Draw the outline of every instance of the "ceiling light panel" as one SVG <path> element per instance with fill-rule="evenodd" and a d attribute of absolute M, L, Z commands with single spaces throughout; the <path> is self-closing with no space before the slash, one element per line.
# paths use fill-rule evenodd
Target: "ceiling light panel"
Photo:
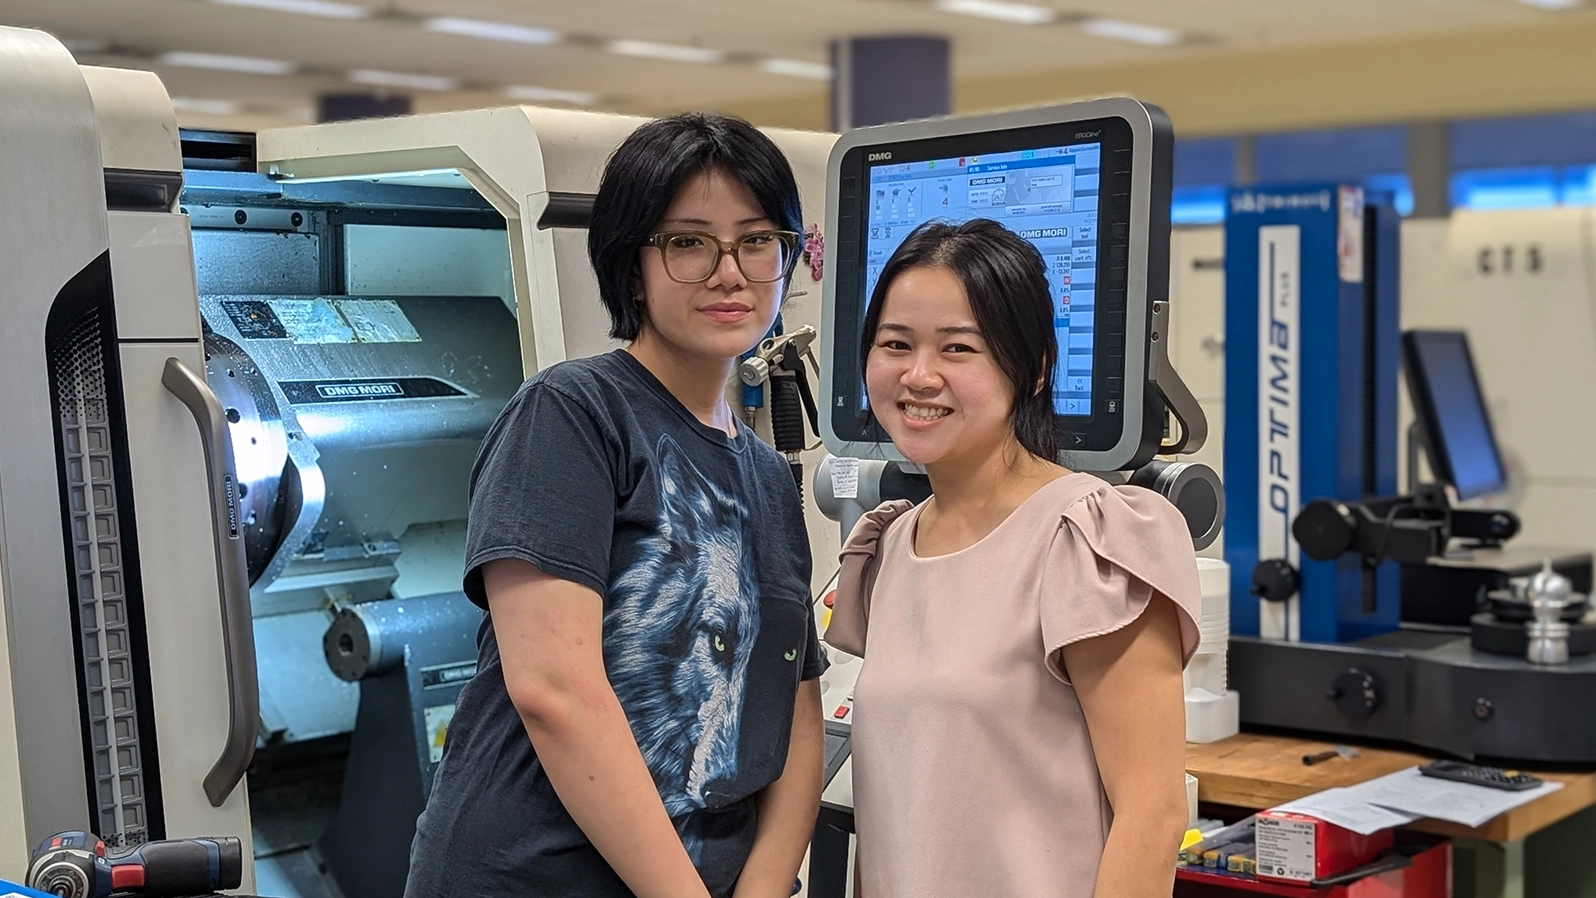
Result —
<path fill-rule="evenodd" d="M 611 41 L 607 46 L 609 52 L 619 55 L 689 63 L 710 64 L 722 62 L 726 56 L 722 51 L 699 47 L 626 39 Z"/>
<path fill-rule="evenodd" d="M 763 60 L 759 64 L 759 68 L 766 73 L 817 80 L 832 80 L 833 70 L 830 65 L 791 59 L 772 58 Z"/>
<path fill-rule="evenodd" d="M 364 85 L 407 89 L 441 91 L 453 90 L 459 87 L 460 80 L 453 77 L 363 69 L 349 72 L 348 76 L 350 81 Z"/>
<path fill-rule="evenodd" d="M 1579 8 L 1583 5 L 1582 0 L 1519 0 L 1524 4 L 1545 10 L 1566 10 Z"/>
<path fill-rule="evenodd" d="M 354 20 L 368 18 L 374 11 L 369 7 L 330 0 L 211 0 L 215 3 L 230 6 L 255 8 L 272 11 L 339 19 Z"/>
<path fill-rule="evenodd" d="M 506 87 L 504 95 L 513 100 L 536 103 L 545 102 L 556 102 L 582 106 L 590 106 L 598 100 L 595 93 L 524 85 Z"/>
<path fill-rule="evenodd" d="M 158 62 L 169 65 L 237 72 L 249 74 L 282 76 L 292 74 L 296 68 L 294 64 L 287 61 L 238 56 L 193 52 L 175 51 L 162 54 L 156 58 Z"/>
<path fill-rule="evenodd" d="M 1031 4 L 1010 2 L 1003 0 L 935 0 L 934 7 L 941 11 L 996 20 L 1016 24 L 1047 24 L 1057 19 L 1056 10 Z"/>
<path fill-rule="evenodd" d="M 423 27 L 433 32 L 507 42 L 537 45 L 546 45 L 560 42 L 561 36 L 559 32 L 548 29 L 513 24 L 452 17 L 437 17 L 425 20 Z"/>
<path fill-rule="evenodd" d="M 1151 46 L 1170 46 L 1180 43 L 1182 39 L 1180 32 L 1166 28 L 1104 18 L 1093 18 L 1082 23 L 1081 28 L 1084 33 L 1097 37 Z"/>

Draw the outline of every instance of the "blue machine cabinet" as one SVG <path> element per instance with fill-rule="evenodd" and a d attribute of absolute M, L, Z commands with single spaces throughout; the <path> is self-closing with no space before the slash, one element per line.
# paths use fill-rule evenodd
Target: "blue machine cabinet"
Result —
<path fill-rule="evenodd" d="M 1231 631 L 1238 635 L 1321 643 L 1347 642 L 1397 629 L 1400 615 L 1399 569 L 1390 561 L 1373 568 L 1356 556 L 1325 563 L 1303 557 L 1290 530 L 1303 505 L 1321 497 L 1354 501 L 1396 494 L 1399 331 L 1398 217 L 1388 198 L 1343 183 L 1233 189 L 1226 224 L 1226 369 L 1225 478 L 1228 511 L 1226 557 L 1233 573 Z M 1284 560 L 1297 575 L 1297 594 L 1275 601 L 1261 600 L 1253 588 L 1256 565 Z"/>

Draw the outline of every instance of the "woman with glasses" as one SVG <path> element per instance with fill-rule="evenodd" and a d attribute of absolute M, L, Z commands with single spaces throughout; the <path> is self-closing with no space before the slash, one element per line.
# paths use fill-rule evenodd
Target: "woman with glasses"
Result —
<path fill-rule="evenodd" d="M 464 590 L 488 612 L 479 636 L 479 672 L 461 693 L 412 853 L 407 896 L 486 895 L 787 898 L 818 812 L 823 736 L 817 678 L 825 667 L 809 605 L 810 557 L 799 498 L 786 461 L 734 417 L 724 392 L 739 357 L 764 337 L 774 321 L 798 253 L 800 202 L 789 163 L 769 139 L 739 119 L 693 114 L 653 121 L 634 131 L 608 162 L 595 200 L 588 250 L 620 350 L 551 366 L 526 382 L 487 434 L 473 473 Z"/>

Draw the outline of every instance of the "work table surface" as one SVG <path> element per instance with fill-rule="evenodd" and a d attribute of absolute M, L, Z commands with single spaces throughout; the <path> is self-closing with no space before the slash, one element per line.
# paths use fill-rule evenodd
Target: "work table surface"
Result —
<path fill-rule="evenodd" d="M 1354 745 L 1360 756 L 1349 759 L 1338 757 L 1309 766 L 1302 763 L 1302 756 L 1335 748 L 1335 743 L 1269 735 L 1244 733 L 1215 743 L 1187 745 L 1187 771 L 1198 779 L 1200 801 L 1251 809 L 1268 808 L 1328 789 L 1349 786 L 1434 760 L 1420 754 Z M 1516 841 L 1596 803 L 1596 773 L 1546 773 L 1524 768 L 1545 780 L 1565 783 L 1562 789 L 1501 815 L 1478 829 L 1430 819 L 1418 820 L 1408 828 L 1453 837 L 1502 842 Z"/>

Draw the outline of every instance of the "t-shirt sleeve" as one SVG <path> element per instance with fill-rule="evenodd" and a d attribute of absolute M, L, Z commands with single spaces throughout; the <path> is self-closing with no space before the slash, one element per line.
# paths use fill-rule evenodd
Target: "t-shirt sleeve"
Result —
<path fill-rule="evenodd" d="M 516 396 L 488 432 L 475 464 L 468 517 L 464 591 L 475 604 L 487 608 L 481 567 L 488 562 L 509 557 L 526 561 L 549 575 L 584 585 L 603 595 L 607 587 L 616 494 L 612 442 L 589 410 L 558 387 L 534 382 Z"/>
<path fill-rule="evenodd" d="M 1040 584 L 1040 616 L 1047 667 L 1061 682 L 1070 683 L 1060 652 L 1067 645 L 1115 631 L 1137 620 L 1156 593 L 1171 599 L 1178 609 L 1183 665 L 1189 662 L 1198 647 L 1201 598 L 1195 554 L 1188 528 L 1178 510 L 1158 493 L 1136 486 L 1103 487 L 1067 507 L 1047 551 Z"/>
<path fill-rule="evenodd" d="M 807 628 L 807 637 L 805 647 L 805 658 L 801 673 L 800 680 L 810 680 L 819 678 L 829 667 L 830 662 L 820 641 L 818 631 L 814 617 L 814 605 L 811 601 L 808 605 Z"/>
<path fill-rule="evenodd" d="M 861 517 L 842 546 L 840 554 L 840 568 L 830 621 L 825 638 L 827 643 L 837 649 L 860 657 L 864 655 L 871 594 L 880 567 L 877 560 L 879 541 L 887 525 L 913 506 L 909 501 L 895 500 L 881 505 Z"/>

